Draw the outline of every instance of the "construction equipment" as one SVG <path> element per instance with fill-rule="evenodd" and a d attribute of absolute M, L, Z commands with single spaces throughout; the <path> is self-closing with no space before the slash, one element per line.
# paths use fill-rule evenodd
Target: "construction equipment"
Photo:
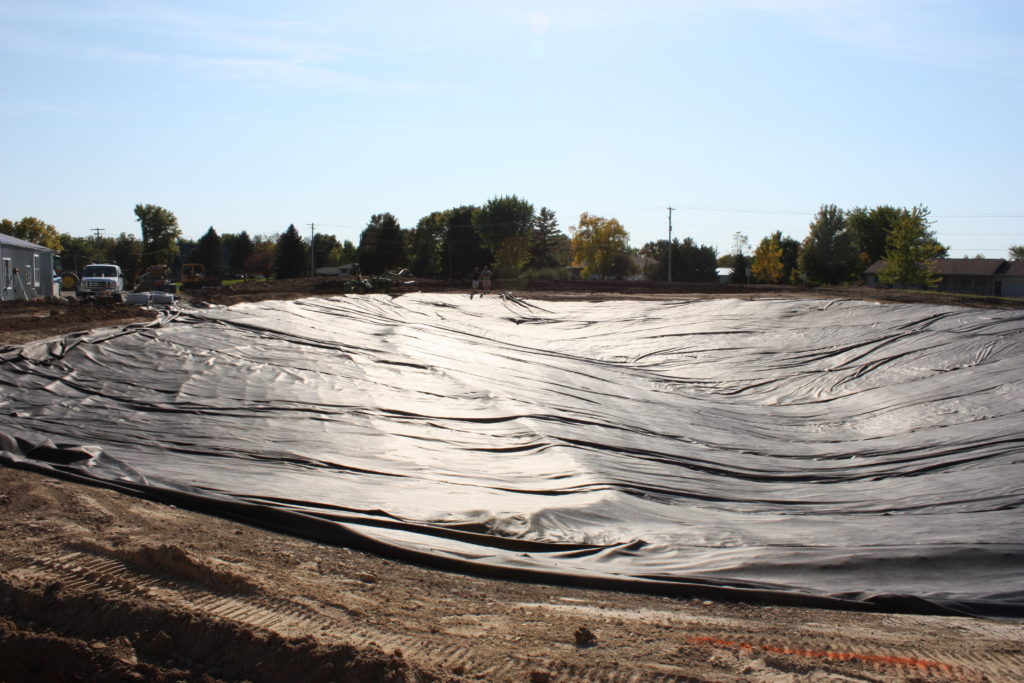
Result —
<path fill-rule="evenodd" d="M 177 287 L 171 280 L 169 267 L 159 265 L 149 267 L 139 278 L 138 283 L 134 290 L 137 292 L 147 292 L 157 291 L 166 292 L 173 294 L 177 294 Z"/>
<path fill-rule="evenodd" d="M 207 275 L 203 263 L 184 263 L 181 269 L 181 282 L 182 288 L 215 287 L 220 286 L 222 283 L 220 278 L 214 275 Z"/>

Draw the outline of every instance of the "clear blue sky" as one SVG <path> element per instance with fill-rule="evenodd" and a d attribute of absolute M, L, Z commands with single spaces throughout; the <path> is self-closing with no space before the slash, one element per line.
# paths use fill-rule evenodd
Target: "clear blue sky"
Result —
<path fill-rule="evenodd" d="M 819 205 L 928 205 L 936 219 L 935 230 L 954 255 L 1005 256 L 1009 245 L 1024 243 L 1024 2 L 896 0 L 460 1 L 208 2 L 0 0 L 0 219 L 34 215 L 71 234 L 138 232 L 134 204 L 155 203 L 175 212 L 186 237 L 197 238 L 211 225 L 221 232 L 277 233 L 293 222 L 308 234 L 308 224 L 354 242 L 372 214 L 391 211 L 408 228 L 429 212 L 512 193 L 555 210 L 565 231 L 583 210 L 621 220 L 636 247 L 667 234 L 667 206 L 676 206 L 673 234 L 730 251 L 736 230 L 755 243 L 775 229 L 802 240 Z"/>

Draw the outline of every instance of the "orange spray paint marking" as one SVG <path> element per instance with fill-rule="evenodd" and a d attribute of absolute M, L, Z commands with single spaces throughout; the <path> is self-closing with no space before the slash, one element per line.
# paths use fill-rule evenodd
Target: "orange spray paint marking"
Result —
<path fill-rule="evenodd" d="M 749 643 L 722 639 L 711 637 L 689 637 L 695 643 L 745 650 L 760 650 L 766 652 L 812 658 L 822 658 L 841 661 L 855 661 L 915 668 L 921 672 L 927 674 L 937 670 L 948 675 L 962 675 L 961 668 L 941 662 L 905 657 L 860 653 L 808 650 L 766 645 L 756 645 Z"/>

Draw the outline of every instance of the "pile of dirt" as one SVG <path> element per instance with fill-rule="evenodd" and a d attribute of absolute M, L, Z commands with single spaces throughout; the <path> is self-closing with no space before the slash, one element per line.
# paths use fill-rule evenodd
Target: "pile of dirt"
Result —
<path fill-rule="evenodd" d="M 80 301 L 73 299 L 52 299 L 54 300 L 0 302 L 0 346 L 20 344 L 31 340 L 108 326 L 117 326 L 154 320 L 155 314 L 138 306 L 107 301 Z"/>

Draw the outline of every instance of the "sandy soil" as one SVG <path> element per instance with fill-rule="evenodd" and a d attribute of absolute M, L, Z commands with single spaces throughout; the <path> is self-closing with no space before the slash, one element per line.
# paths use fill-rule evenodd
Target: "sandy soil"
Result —
<path fill-rule="evenodd" d="M 425 681 L 673 681 L 678 680 L 749 681 L 1019 681 L 1024 673 L 1024 625 L 975 619 L 829 611 L 677 599 L 500 581 L 430 570 L 285 536 L 102 489 L 8 468 L 0 471 L 0 681 L 78 680 Z"/>
<path fill-rule="evenodd" d="M 378 681 L 798 681 L 1024 681 L 1024 624 L 961 618 L 846 612 L 669 598 L 501 581 L 425 569 L 342 548 L 330 547 L 98 488 L 0 466 L 0 681 L 124 680 Z M 236 291 L 205 296 L 219 303 L 329 293 L 308 288 L 287 292 Z M 8 309 L 0 309 L 0 345 L 17 342 L 26 331 L 8 326 Z M 45 337 L 67 328 L 39 315 L 30 336 Z M 553 292 L 550 296 L 603 297 L 611 294 L 589 291 Z M 113 324 L 117 317 L 81 321 L 82 325 Z M 658 292 L 630 292 L 629 296 L 658 296 Z"/>

